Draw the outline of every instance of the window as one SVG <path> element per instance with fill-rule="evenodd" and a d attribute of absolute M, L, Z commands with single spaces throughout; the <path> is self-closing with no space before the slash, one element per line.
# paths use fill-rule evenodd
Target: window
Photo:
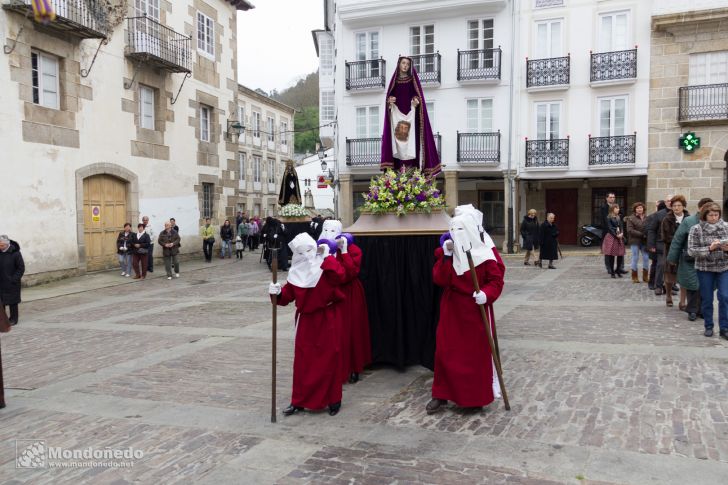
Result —
<path fill-rule="evenodd" d="M 155 129 L 155 94 L 153 88 L 139 84 L 140 110 L 140 126 L 143 128 L 153 130 Z"/>
<path fill-rule="evenodd" d="M 715 51 L 702 53 L 690 54 L 689 61 L 689 85 L 695 85 L 716 84 L 728 82 L 728 51 Z"/>
<path fill-rule="evenodd" d="M 200 12 L 197 12 L 197 38 L 198 50 L 210 57 L 214 57 L 215 53 L 214 48 L 214 25 L 213 20 Z"/>
<path fill-rule="evenodd" d="M 609 52 L 625 50 L 629 47 L 629 39 L 628 12 L 617 12 L 615 13 L 601 14 L 599 17 L 599 46 L 600 52 Z"/>
<path fill-rule="evenodd" d="M 275 184 L 276 180 L 275 167 L 275 160 L 273 159 L 269 159 L 268 162 L 268 183 L 271 184 Z"/>
<path fill-rule="evenodd" d="M 534 51 L 536 59 L 546 59 L 563 56 L 562 47 L 562 20 L 549 20 L 536 23 L 536 30 Z"/>
<path fill-rule="evenodd" d="M 211 124 L 211 108 L 202 104 L 200 107 L 200 139 L 203 141 L 210 142 Z"/>
<path fill-rule="evenodd" d="M 275 142 L 274 141 L 275 123 L 275 119 L 272 117 L 267 117 L 267 139 L 269 143 Z"/>
<path fill-rule="evenodd" d="M 258 112 L 253 112 L 253 124 L 252 129 L 254 138 L 260 138 L 261 134 L 260 132 L 261 124 L 261 114 Z"/>
<path fill-rule="evenodd" d="M 33 51 L 31 55 L 32 79 L 33 102 L 42 106 L 53 109 L 60 109 L 59 104 L 59 63 L 57 58 L 39 52 Z"/>
<path fill-rule="evenodd" d="M 410 51 L 411 55 L 415 56 L 435 53 L 435 48 L 434 44 L 435 40 L 434 25 L 418 26 L 410 27 Z M 415 69 L 419 72 L 434 72 L 436 67 L 434 56 L 428 56 L 423 59 L 414 59 Z"/>
<path fill-rule="evenodd" d="M 289 134 L 288 131 L 288 123 L 284 121 L 282 121 L 280 125 L 280 138 L 282 147 L 285 151 L 287 148 Z"/>
<path fill-rule="evenodd" d="M 535 105 L 536 117 L 536 139 L 541 140 L 561 139 L 560 132 L 560 112 L 561 104 L 557 102 L 548 102 L 546 103 L 538 103 Z"/>
<path fill-rule="evenodd" d="M 153 19 L 158 22 L 160 18 L 159 15 L 160 10 L 159 5 L 159 0 L 135 0 L 135 11 L 137 16 L 143 16 L 145 15 Z"/>
<path fill-rule="evenodd" d="M 238 109 L 238 120 L 241 125 L 245 126 L 245 107 L 243 106 L 239 106 Z"/>
<path fill-rule="evenodd" d="M 379 32 L 374 31 L 370 32 L 361 32 L 355 34 L 356 55 L 356 61 L 372 60 L 376 60 L 380 58 L 379 49 Z M 380 66 L 378 61 L 373 62 L 357 64 L 357 78 L 377 77 L 380 76 Z"/>
<path fill-rule="evenodd" d="M 494 19 L 468 20 L 468 48 L 471 50 L 493 49 L 494 45 Z M 488 68 L 494 66 L 493 51 L 489 50 L 478 55 L 474 55 L 470 56 L 470 69 Z"/>
<path fill-rule="evenodd" d="M 627 130 L 627 96 L 619 96 L 615 97 L 599 98 L 599 137 L 618 136 L 622 136 L 626 134 Z"/>
<path fill-rule="evenodd" d="M 254 182 L 256 183 L 260 183 L 261 179 L 261 157 L 254 154 L 253 159 L 253 170 Z"/>
<path fill-rule="evenodd" d="M 467 99 L 467 131 L 473 133 L 492 132 L 493 100 L 488 98 L 489 99 Z"/>
<path fill-rule="evenodd" d="M 323 34 L 319 36 L 319 41 L 320 75 L 329 75 L 333 74 L 334 66 L 334 55 L 333 40 L 331 36 Z"/>
<path fill-rule="evenodd" d="M 258 203 L 254 205 L 254 213 L 253 215 L 257 217 L 260 217 L 261 213 L 261 204 Z"/>
<path fill-rule="evenodd" d="M 214 184 L 208 183 L 202 183 L 203 195 L 203 211 L 202 217 L 205 218 L 212 217 L 213 209 Z"/>
<path fill-rule="evenodd" d="M 504 234 L 505 227 L 504 210 L 504 191 L 500 190 L 495 190 L 491 191 L 479 191 L 479 208 L 483 215 L 483 225 L 485 230 L 491 234 Z"/>
<path fill-rule="evenodd" d="M 356 107 L 356 128 L 357 138 L 372 138 L 381 136 L 381 132 L 379 126 L 379 106 L 370 106 L 368 107 Z"/>
<path fill-rule="evenodd" d="M 335 120 L 335 112 L 334 91 L 333 90 L 329 91 L 320 91 L 320 120 L 321 124 L 330 122 Z"/>
<path fill-rule="evenodd" d="M 246 171 L 246 154 L 243 152 L 239 152 L 238 154 L 239 172 L 239 180 L 241 181 L 245 181 Z"/>
<path fill-rule="evenodd" d="M 431 102 L 426 102 L 426 108 L 431 128 L 434 134 L 435 130 L 436 132 L 435 125 L 435 106 L 434 102 L 430 101 Z"/>

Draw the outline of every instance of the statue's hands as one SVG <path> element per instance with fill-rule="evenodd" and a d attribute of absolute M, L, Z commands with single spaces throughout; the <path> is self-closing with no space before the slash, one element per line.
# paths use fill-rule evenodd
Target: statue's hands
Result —
<path fill-rule="evenodd" d="M 390 104 L 392 104 L 396 103 L 396 97 L 394 96 L 390 96 L 387 98 L 387 102 Z"/>
<path fill-rule="evenodd" d="M 420 102 L 419 98 L 416 96 L 412 98 L 412 103 L 411 101 L 412 106 L 416 107 L 419 106 Z"/>

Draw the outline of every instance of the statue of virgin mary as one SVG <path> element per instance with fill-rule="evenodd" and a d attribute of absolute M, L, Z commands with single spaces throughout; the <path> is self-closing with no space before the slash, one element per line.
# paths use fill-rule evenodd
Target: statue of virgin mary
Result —
<path fill-rule="evenodd" d="M 441 171 L 441 165 L 428 115 L 423 91 L 416 71 L 409 57 L 399 57 L 397 67 L 388 86 L 385 105 L 385 115 L 381 149 L 381 162 L 380 166 L 383 171 L 390 168 L 398 170 L 402 167 L 420 168 L 426 176 L 434 177 Z"/>

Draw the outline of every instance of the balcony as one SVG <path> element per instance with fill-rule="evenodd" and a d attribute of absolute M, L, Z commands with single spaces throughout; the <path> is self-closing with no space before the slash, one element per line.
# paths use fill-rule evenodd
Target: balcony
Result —
<path fill-rule="evenodd" d="M 534 4 L 535 2 L 534 8 L 542 8 L 558 6 L 563 6 L 564 2 L 564 0 L 535 0 Z"/>
<path fill-rule="evenodd" d="M 382 59 L 376 60 L 369 60 L 350 62 L 346 62 L 346 90 L 377 89 L 385 87 L 386 61 Z"/>
<path fill-rule="evenodd" d="M 346 165 L 354 167 L 379 167 L 381 160 L 381 137 L 372 138 L 346 139 L 347 154 L 346 157 Z"/>
<path fill-rule="evenodd" d="M 127 43 L 125 54 L 128 58 L 140 63 L 147 63 L 170 72 L 179 73 L 191 73 L 191 38 L 177 32 L 146 16 L 128 18 Z"/>
<path fill-rule="evenodd" d="M 599 137 L 589 137 L 589 167 L 607 167 L 617 165 L 634 165 L 636 158 L 636 134 L 632 135 Z"/>
<path fill-rule="evenodd" d="M 526 151 L 525 168 L 568 168 L 569 164 L 569 138 L 564 139 L 526 140 Z"/>
<path fill-rule="evenodd" d="M 562 57 L 527 60 L 527 88 L 530 90 L 555 90 L 568 88 L 570 81 L 570 56 Z"/>
<path fill-rule="evenodd" d="M 590 81 L 592 85 L 605 85 L 621 84 L 626 82 L 631 83 L 636 81 L 637 73 L 637 49 L 600 53 L 591 53 L 590 74 Z"/>
<path fill-rule="evenodd" d="M 457 77 L 458 81 L 499 81 L 501 78 L 501 49 L 500 47 L 492 49 L 482 49 L 458 51 Z"/>
<path fill-rule="evenodd" d="M 728 83 L 716 84 L 679 87 L 679 102 L 678 121 L 682 123 L 698 122 L 721 123 L 728 122 Z"/>
<path fill-rule="evenodd" d="M 457 133 L 457 162 L 463 164 L 489 164 L 496 165 L 500 163 L 500 131 L 496 132 L 482 133 Z"/>
<path fill-rule="evenodd" d="M 96 0 L 49 0 L 56 15 L 55 20 L 45 25 L 36 23 L 37 27 L 49 29 L 57 32 L 69 34 L 81 39 L 106 39 L 108 35 L 108 25 L 106 11 L 102 1 Z M 15 12 L 29 18 L 33 17 L 32 0 L 8 0 L 3 2 L 3 9 Z"/>
<path fill-rule="evenodd" d="M 417 73 L 422 84 L 441 84 L 441 55 L 439 53 L 424 54 L 422 55 L 410 56 Z"/>

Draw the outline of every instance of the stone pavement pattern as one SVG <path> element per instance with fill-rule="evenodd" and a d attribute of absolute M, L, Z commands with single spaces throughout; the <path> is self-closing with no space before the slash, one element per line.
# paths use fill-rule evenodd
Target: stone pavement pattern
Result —
<path fill-rule="evenodd" d="M 324 413 L 304 413 L 270 423 L 271 308 L 265 291 L 270 273 L 247 252 L 245 260 L 182 265 L 182 278 L 170 281 L 158 277 L 135 283 L 119 277 L 94 275 L 92 289 L 77 281 L 67 283 L 76 293 L 40 299 L 62 293 L 63 284 L 26 290 L 20 325 L 2 339 L 8 407 L 0 412 L 0 483 L 300 483 L 615 484 L 726 483 L 728 472 L 728 346 L 725 341 L 701 337 L 702 321 L 688 322 L 684 313 L 668 308 L 645 285 L 607 278 L 598 256 L 572 256 L 559 263 L 556 272 L 522 266 L 520 258 L 507 259 L 506 291 L 496 305 L 506 383 L 513 408 L 507 413 L 499 401 L 480 411 L 451 408 L 433 417 L 425 414 L 433 373 L 421 368 L 368 370 L 359 384 L 345 386 L 343 411 L 333 418 Z M 145 453 L 131 468 L 16 469 L 15 439 L 43 439 L 48 446 L 95 449 L 132 447 Z M 277 410 L 286 406 L 290 395 L 294 309 L 279 308 Z"/>

